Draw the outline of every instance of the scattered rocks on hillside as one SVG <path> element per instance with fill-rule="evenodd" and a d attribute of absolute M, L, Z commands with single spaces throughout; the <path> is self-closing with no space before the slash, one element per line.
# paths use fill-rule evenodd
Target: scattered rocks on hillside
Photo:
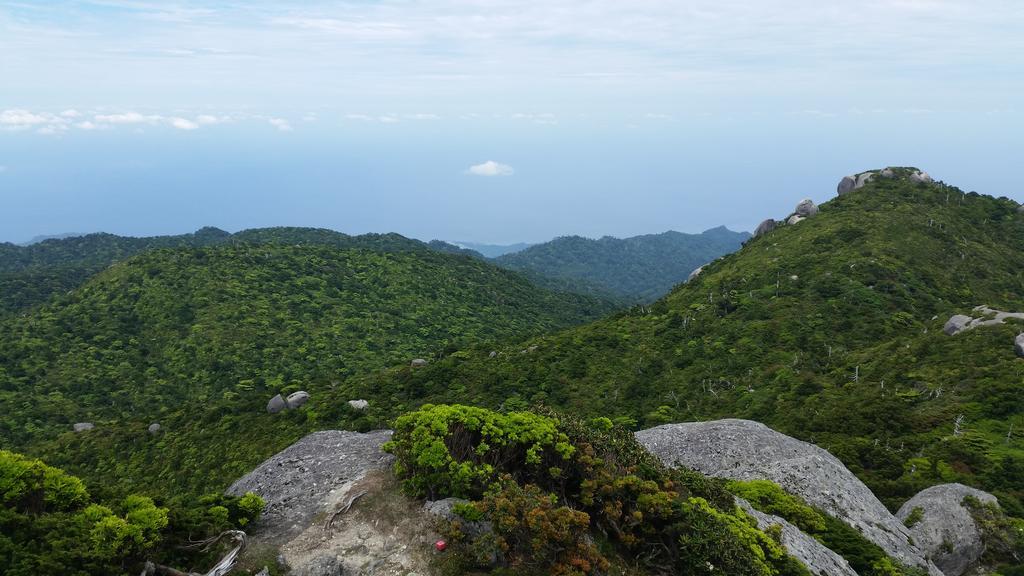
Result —
<path fill-rule="evenodd" d="M 887 167 L 878 173 L 880 177 L 888 179 L 895 178 L 897 174 L 892 169 Z"/>
<path fill-rule="evenodd" d="M 302 406 L 310 399 L 310 395 L 304 391 L 298 391 L 289 395 L 286 400 L 287 407 L 290 409 L 295 409 Z"/>
<path fill-rule="evenodd" d="M 418 368 L 427 366 L 428 362 L 427 360 L 420 358 L 412 360 L 410 365 L 414 368 Z"/>
<path fill-rule="evenodd" d="M 1007 319 L 1017 319 L 1024 320 L 1024 313 L 1008 312 L 997 310 L 984 305 L 974 307 L 973 311 L 980 314 L 977 318 L 970 316 L 959 314 L 952 316 L 945 324 L 943 328 L 944 333 L 951 336 L 981 327 L 1004 324 Z M 1024 357 L 1024 332 L 1015 338 L 1014 345 L 1015 353 L 1020 357 Z"/>
<path fill-rule="evenodd" d="M 856 183 L 854 188 L 857 189 L 861 188 L 871 181 L 876 174 L 873 172 L 866 172 L 858 175 L 857 178 Z"/>
<path fill-rule="evenodd" d="M 790 555 L 799 560 L 809 569 L 812 574 L 819 574 L 831 576 L 858 576 L 847 560 L 784 519 L 779 517 L 761 512 L 755 509 L 745 500 L 737 497 L 737 502 L 743 510 L 756 519 L 760 530 L 765 530 L 776 525 L 781 527 L 781 541 Z"/>
<path fill-rule="evenodd" d="M 498 354 L 498 352 L 496 351 L 491 351 L 488 356 L 490 358 L 495 358 Z"/>
<path fill-rule="evenodd" d="M 807 218 L 796 214 L 791 215 L 788 220 L 786 221 L 787 225 L 794 225 L 805 220 Z"/>
<path fill-rule="evenodd" d="M 770 232 L 776 228 L 777 222 L 773 219 L 766 219 L 758 225 L 754 233 L 754 238 L 759 237 Z"/>
<path fill-rule="evenodd" d="M 295 534 L 296 530 L 307 525 L 317 513 L 323 511 L 326 502 L 333 491 L 364 476 L 370 470 L 386 467 L 393 461 L 393 457 L 383 452 L 380 446 L 392 436 L 390 431 L 363 433 L 344 431 L 323 431 L 310 434 L 260 465 L 254 470 L 231 485 L 226 492 L 232 495 L 241 495 L 251 491 L 262 497 L 267 502 L 263 515 L 256 526 L 258 532 L 273 539 Z"/>
<path fill-rule="evenodd" d="M 803 199 L 796 207 L 794 211 L 795 214 L 804 218 L 814 216 L 819 212 L 819 208 L 814 203 L 811 199 Z"/>
<path fill-rule="evenodd" d="M 362 411 L 367 409 L 369 404 L 368 401 L 361 399 L 357 400 L 350 400 L 347 402 L 350 407 L 356 410 Z"/>
<path fill-rule="evenodd" d="M 918 517 L 909 529 L 915 542 L 943 572 L 945 576 L 959 576 L 975 566 L 983 554 L 985 547 L 981 532 L 970 512 L 963 504 L 965 497 L 971 496 L 985 503 L 996 502 L 996 498 L 990 494 L 961 484 L 945 484 L 928 488 L 920 492 L 904 504 L 896 514 L 901 521 L 907 522 L 916 508 Z"/>
<path fill-rule="evenodd" d="M 287 404 L 285 400 L 281 395 L 282 394 L 278 394 L 269 400 L 266 408 L 268 413 L 273 414 L 279 413 L 287 408 Z"/>
<path fill-rule="evenodd" d="M 692 271 L 688 276 L 686 282 L 690 282 L 701 274 L 706 266 L 706 264 L 700 266 Z"/>
<path fill-rule="evenodd" d="M 162 426 L 158 423 L 155 422 L 150 424 L 148 428 L 148 432 L 151 434 L 157 434 L 162 430 Z"/>
<path fill-rule="evenodd" d="M 95 429 L 95 424 L 88 422 L 81 422 L 73 424 L 73 432 L 79 433 L 89 431 Z"/>
<path fill-rule="evenodd" d="M 668 465 L 683 465 L 711 476 L 742 480 L 767 479 L 856 528 L 867 538 L 904 564 L 926 568 L 933 575 L 940 576 L 938 569 L 927 561 L 921 551 L 909 543 L 909 531 L 881 503 L 870 490 L 836 458 L 821 448 L 774 431 L 762 424 L 748 420 L 729 419 L 709 422 L 670 424 L 636 432 L 639 442 Z"/>

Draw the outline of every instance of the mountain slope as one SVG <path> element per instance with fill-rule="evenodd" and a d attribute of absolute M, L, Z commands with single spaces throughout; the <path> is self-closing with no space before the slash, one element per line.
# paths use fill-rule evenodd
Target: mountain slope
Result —
<path fill-rule="evenodd" d="M 108 487 L 127 490 L 143 485 L 179 490 L 217 488 L 304 433 L 324 425 L 357 424 L 362 414 L 326 400 L 327 393 L 346 377 L 479 342 L 543 332 L 601 316 L 609 310 L 604 301 L 541 290 L 521 276 L 476 259 L 427 251 L 389 253 L 365 250 L 344 250 L 318 245 L 236 244 L 217 247 L 150 251 L 109 268 L 73 292 L 31 312 L 0 322 L 0 445 L 39 456 L 89 479 L 103 478 Z M 273 395 L 302 389 L 313 395 L 307 408 L 270 416 L 264 407 Z M 95 430 L 78 435 L 69 432 L 73 422 L 95 422 Z M 161 434 L 145 433 L 151 421 L 161 423 Z"/>
<path fill-rule="evenodd" d="M 639 236 L 623 239 L 608 237 L 595 240 L 574 236 L 557 238 L 549 242 L 532 246 L 521 251 L 499 257 L 495 261 L 503 267 L 554 279 L 566 283 L 577 283 L 635 301 L 652 301 L 668 292 L 673 286 L 685 280 L 694 269 L 722 255 L 735 251 L 750 234 L 732 232 L 720 226 L 696 235 L 671 231 L 660 234 Z"/>
<path fill-rule="evenodd" d="M 983 327 L 950 337 L 941 330 L 949 317 L 983 304 L 1008 311 L 1024 311 L 1024 216 L 1014 201 L 964 193 L 948 185 L 914 183 L 911 169 L 897 169 L 892 179 L 880 178 L 822 205 L 819 214 L 795 225 L 783 226 L 749 241 L 743 249 L 711 264 L 694 280 L 679 287 L 657 303 L 590 324 L 504 348 L 495 359 L 479 348 L 413 373 L 402 370 L 351 384 L 355 393 L 387 392 L 373 397 L 378 403 L 452 400 L 451 390 L 459 390 L 458 401 L 512 408 L 542 401 L 593 416 L 617 416 L 621 422 L 646 425 L 727 417 L 751 418 L 836 453 L 891 509 L 925 486 L 943 482 L 964 482 L 997 492 L 1016 516 L 1024 515 L 1019 499 L 1024 493 L 1024 362 L 1014 354 L 1014 338 L 1024 327 L 1019 320 Z"/>
<path fill-rule="evenodd" d="M 312 228 L 278 227 L 244 230 L 234 234 L 208 226 L 190 234 L 136 238 L 100 233 L 57 239 L 51 239 L 25 246 L 0 242 L 0 314 L 27 309 L 52 297 L 81 285 L 87 278 L 114 263 L 148 250 L 163 248 L 200 247 L 236 243 L 253 243 L 316 244 L 341 248 L 359 248 L 387 252 L 431 250 L 440 252 L 480 257 L 477 253 L 437 240 L 427 243 L 394 234 L 371 234 L 352 236 L 331 230 Z"/>

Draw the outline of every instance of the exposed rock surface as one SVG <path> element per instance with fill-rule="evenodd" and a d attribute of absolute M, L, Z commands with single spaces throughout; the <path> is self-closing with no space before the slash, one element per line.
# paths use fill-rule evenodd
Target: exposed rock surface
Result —
<path fill-rule="evenodd" d="M 415 359 L 411 361 L 411 367 L 423 367 L 427 365 L 428 364 L 427 360 L 423 359 Z"/>
<path fill-rule="evenodd" d="M 73 431 L 77 433 L 86 432 L 84 431 L 89 431 L 95 428 L 95 424 L 88 422 L 82 422 L 80 423 L 75 423 L 73 426 Z"/>
<path fill-rule="evenodd" d="M 279 393 L 272 398 L 268 401 L 267 408 L 268 413 L 275 414 L 281 412 L 287 408 L 287 404 L 283 397 Z"/>
<path fill-rule="evenodd" d="M 819 212 L 818 208 L 811 199 L 803 199 L 796 207 L 794 211 L 795 214 L 807 218 L 815 215 Z"/>
<path fill-rule="evenodd" d="M 794 225 L 806 219 L 805 217 L 795 214 L 790 216 L 788 220 L 786 221 L 787 225 Z"/>
<path fill-rule="evenodd" d="M 951 336 L 963 331 L 970 323 L 973 319 L 969 316 L 959 314 L 951 317 L 945 324 L 943 328 L 944 333 Z"/>
<path fill-rule="evenodd" d="M 366 410 L 369 404 L 367 400 L 361 399 L 357 400 L 349 400 L 348 405 L 352 408 L 356 410 Z"/>
<path fill-rule="evenodd" d="M 756 229 L 754 233 L 755 238 L 763 235 L 775 229 L 777 225 L 776 221 L 773 219 L 767 219 L 760 223 Z"/>
<path fill-rule="evenodd" d="M 984 551 L 982 534 L 969 511 L 963 504 L 964 497 L 971 496 L 985 503 L 996 502 L 996 498 L 990 494 L 961 484 L 945 484 L 928 488 L 920 492 L 904 504 L 896 514 L 904 523 L 916 508 L 920 508 L 920 519 L 910 529 L 915 542 L 943 572 L 945 576 L 959 576 L 975 566 Z"/>
<path fill-rule="evenodd" d="M 447 521 L 457 521 L 461 523 L 461 532 L 471 538 L 475 538 L 481 535 L 492 531 L 492 524 L 488 521 L 468 521 L 460 517 L 454 513 L 454 507 L 461 503 L 467 503 L 467 500 L 455 498 L 447 498 L 445 499 L 425 502 L 423 506 L 424 511 L 431 517 L 438 520 Z"/>
<path fill-rule="evenodd" d="M 1015 338 L 1015 352 L 1018 357 L 1024 358 L 1024 333 L 1020 333 Z"/>
<path fill-rule="evenodd" d="M 973 311 L 979 316 L 975 317 L 960 314 L 952 316 L 944 325 L 944 333 L 951 336 L 980 327 L 1004 324 L 1007 319 L 1015 319 L 1024 320 L 1024 313 L 1000 311 L 984 305 L 974 307 Z M 1021 342 L 1019 335 L 1015 342 L 1015 350 Z M 1018 350 L 1018 355 L 1022 354 Z"/>
<path fill-rule="evenodd" d="M 866 172 L 858 175 L 856 180 L 855 189 L 861 188 L 871 181 L 876 174 L 873 172 Z"/>
<path fill-rule="evenodd" d="M 799 560 L 814 574 L 819 574 L 831 576 L 858 576 L 845 559 L 834 552 L 784 519 L 779 517 L 761 512 L 755 509 L 745 500 L 738 498 L 737 502 L 745 511 L 757 520 L 759 529 L 765 530 L 774 525 L 780 526 L 782 531 L 782 543 L 786 548 L 789 554 Z"/>
<path fill-rule="evenodd" d="M 151 434 L 156 434 L 160 432 L 162 428 L 162 427 L 159 423 L 155 423 L 155 422 L 150 424 L 148 428 L 148 432 Z"/>
<path fill-rule="evenodd" d="M 922 171 L 917 171 L 913 173 L 909 176 L 911 183 L 922 183 L 929 184 L 934 182 L 933 178 L 927 173 Z"/>
<path fill-rule="evenodd" d="M 844 176 L 840 182 L 837 187 L 837 191 L 840 196 L 848 193 L 855 189 L 856 182 L 856 178 L 852 176 Z"/>
<path fill-rule="evenodd" d="M 391 431 L 378 431 L 364 434 L 346 431 L 323 431 L 310 434 L 263 463 L 254 470 L 231 485 L 227 494 L 240 495 L 251 491 L 262 497 L 267 502 L 263 515 L 256 527 L 257 532 L 271 539 L 293 535 L 307 525 L 316 514 L 322 511 L 332 492 L 363 477 L 368 471 L 388 466 L 394 460 L 391 456 L 381 451 L 381 445 L 391 437 Z"/>
<path fill-rule="evenodd" d="M 700 266 L 692 271 L 688 276 L 686 281 L 689 282 L 699 276 L 703 271 L 706 265 L 707 264 Z"/>
<path fill-rule="evenodd" d="M 305 404 L 310 399 L 310 395 L 304 391 L 298 391 L 289 395 L 286 400 L 287 407 L 290 409 L 295 409 Z"/>
<path fill-rule="evenodd" d="M 909 540 L 909 531 L 878 500 L 871 491 L 836 458 L 821 448 L 774 431 L 762 424 L 748 420 L 728 419 L 709 422 L 670 424 L 636 432 L 637 440 L 668 465 L 682 465 L 712 476 L 741 480 L 768 479 L 811 504 L 848 523 L 896 559 L 908 565 L 926 567 L 931 574 L 941 574 Z"/>
<path fill-rule="evenodd" d="M 345 573 L 342 563 L 336 555 L 328 554 L 324 554 L 314 558 L 307 563 L 294 569 L 290 573 L 291 576 L 343 576 Z"/>

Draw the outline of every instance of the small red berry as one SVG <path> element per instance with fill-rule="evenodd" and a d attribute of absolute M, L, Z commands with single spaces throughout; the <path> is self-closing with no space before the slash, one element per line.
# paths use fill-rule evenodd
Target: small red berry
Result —
<path fill-rule="evenodd" d="M 437 551 L 442 552 L 446 550 L 447 546 L 447 544 L 445 540 L 439 540 L 435 543 L 435 547 Z"/>

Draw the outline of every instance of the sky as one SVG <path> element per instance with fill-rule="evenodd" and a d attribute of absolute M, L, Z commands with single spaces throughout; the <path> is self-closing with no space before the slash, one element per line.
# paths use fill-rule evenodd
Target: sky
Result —
<path fill-rule="evenodd" d="M 436 0 L 260 1 L 0 0 L 0 241 L 22 242 L 36 235 L 99 231 L 133 235 L 183 233 L 209 224 L 228 230 L 277 225 L 316 226 L 354 233 L 395 231 L 416 238 L 502 243 L 535 242 L 566 234 L 626 236 L 672 230 L 695 232 L 720 225 L 751 231 L 763 218 L 784 218 L 801 198 L 828 201 L 842 175 L 887 166 L 917 166 L 962 189 L 1024 200 L 1020 174 L 1024 114 L 1024 3 L 1015 0 Z"/>

